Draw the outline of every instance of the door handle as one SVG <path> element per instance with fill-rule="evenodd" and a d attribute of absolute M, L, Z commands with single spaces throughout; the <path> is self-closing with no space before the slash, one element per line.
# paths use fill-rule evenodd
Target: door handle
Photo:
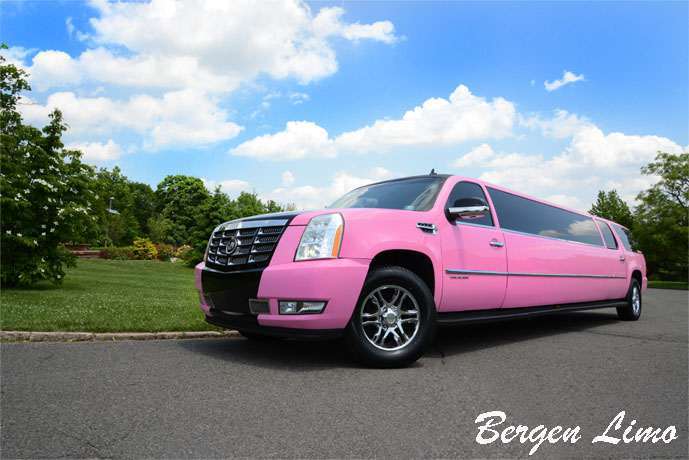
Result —
<path fill-rule="evenodd" d="M 499 241 L 495 239 L 492 239 L 489 243 L 491 246 L 496 247 L 503 247 L 504 245 L 504 243 Z"/>
<path fill-rule="evenodd" d="M 620 261 L 625 261 L 625 257 L 624 255 L 620 255 L 619 258 Z"/>

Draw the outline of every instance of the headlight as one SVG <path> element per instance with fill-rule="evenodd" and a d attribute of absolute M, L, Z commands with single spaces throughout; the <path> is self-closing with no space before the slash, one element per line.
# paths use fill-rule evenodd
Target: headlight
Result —
<path fill-rule="evenodd" d="M 342 215 L 336 213 L 317 216 L 311 219 L 302 236 L 295 257 L 296 261 L 302 260 L 315 259 L 336 258 L 339 254 L 344 228 Z"/>

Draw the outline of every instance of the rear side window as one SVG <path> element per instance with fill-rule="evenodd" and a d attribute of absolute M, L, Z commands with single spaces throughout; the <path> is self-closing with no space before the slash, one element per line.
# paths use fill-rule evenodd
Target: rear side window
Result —
<path fill-rule="evenodd" d="M 491 188 L 488 188 L 489 192 L 502 228 L 519 232 L 595 245 L 603 246 L 600 234 L 592 218 L 505 192 Z"/>
<path fill-rule="evenodd" d="M 447 207 L 460 207 L 465 206 L 462 201 L 470 198 L 479 199 L 485 203 L 488 206 L 484 192 L 480 185 L 470 182 L 459 182 L 453 188 L 448 199 Z M 470 224 L 474 224 L 490 226 L 494 225 L 492 217 L 489 212 L 487 215 L 471 220 Z"/>
<path fill-rule="evenodd" d="M 615 231 L 623 245 L 626 250 L 632 251 L 632 244 L 631 246 L 629 231 L 625 228 L 619 225 L 614 224 Z"/>
<path fill-rule="evenodd" d="M 618 247 L 617 243 L 609 226 L 606 222 L 601 221 L 597 221 L 603 235 L 606 247 L 610 249 L 617 249 Z"/>

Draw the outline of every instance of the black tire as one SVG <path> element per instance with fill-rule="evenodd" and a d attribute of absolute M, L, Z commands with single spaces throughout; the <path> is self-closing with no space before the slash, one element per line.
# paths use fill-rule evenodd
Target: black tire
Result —
<path fill-rule="evenodd" d="M 382 368 L 403 367 L 415 362 L 434 338 L 436 327 L 436 313 L 433 295 L 427 285 L 418 275 L 402 267 L 390 266 L 376 269 L 368 275 L 345 334 L 348 344 L 360 361 L 369 366 Z M 385 307 L 381 308 L 370 296 L 374 296 L 382 294 Z M 372 338 L 377 331 L 379 335 L 376 343 L 382 338 L 381 344 L 373 345 Z M 369 320 L 362 318 L 362 311 L 368 317 L 379 315 Z M 372 308 L 375 313 L 368 313 Z M 363 325 L 363 320 L 370 324 Z M 399 291 L 399 297 L 394 297 Z M 393 324 L 388 321 L 398 321 Z"/>
<path fill-rule="evenodd" d="M 627 321 L 635 321 L 640 318 L 642 309 L 642 304 L 641 287 L 638 281 L 633 277 L 626 298 L 627 304 L 622 307 L 617 307 L 617 312 L 620 319 Z M 638 304 L 635 302 L 638 297 Z"/>

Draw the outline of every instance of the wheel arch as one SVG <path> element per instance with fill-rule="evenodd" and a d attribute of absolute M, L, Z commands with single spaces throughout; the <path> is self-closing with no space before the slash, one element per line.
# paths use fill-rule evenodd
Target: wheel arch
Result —
<path fill-rule="evenodd" d="M 369 268 L 369 273 L 378 268 L 386 266 L 399 266 L 411 271 L 421 278 L 426 283 L 433 295 L 437 305 L 439 298 L 439 294 L 441 286 L 437 279 L 436 272 L 436 267 L 431 257 L 426 253 L 410 249 L 387 249 L 376 254 L 371 260 Z"/>
<path fill-rule="evenodd" d="M 643 285 L 643 276 L 641 270 L 637 268 L 636 268 L 632 270 L 631 275 L 630 282 L 631 284 L 631 279 L 636 279 L 638 282 L 640 287 L 644 286 Z"/>

